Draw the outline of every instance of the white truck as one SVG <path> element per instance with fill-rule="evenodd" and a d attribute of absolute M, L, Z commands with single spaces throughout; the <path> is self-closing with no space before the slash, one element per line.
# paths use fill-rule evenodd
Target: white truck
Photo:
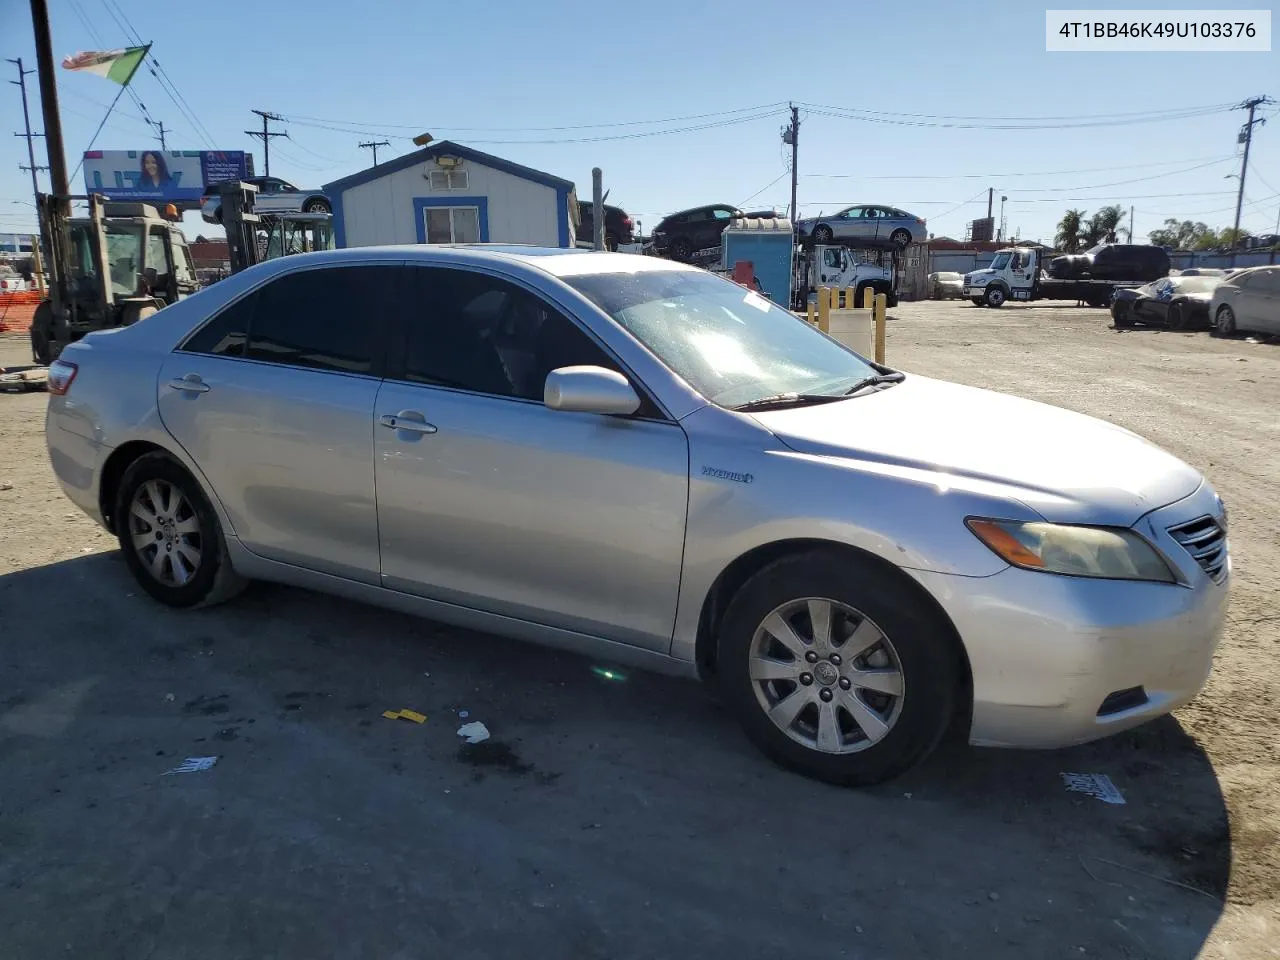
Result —
<path fill-rule="evenodd" d="M 797 257 L 797 277 L 794 286 L 798 306 L 802 306 L 818 287 L 854 288 L 857 305 L 861 306 L 865 289 L 886 294 L 889 306 L 897 306 L 895 252 L 886 250 L 859 250 L 840 245 L 816 245 L 807 249 L 799 249 Z"/>
<path fill-rule="evenodd" d="M 1085 303 L 1094 307 L 1108 307 L 1116 289 L 1141 286 L 1150 279 L 1119 280 L 1105 279 L 1054 279 L 1044 272 L 1045 251 L 1032 247 L 1016 247 L 997 251 L 989 267 L 973 271 L 963 277 L 962 295 L 975 305 L 999 308 L 1009 301 L 1068 300 Z"/>

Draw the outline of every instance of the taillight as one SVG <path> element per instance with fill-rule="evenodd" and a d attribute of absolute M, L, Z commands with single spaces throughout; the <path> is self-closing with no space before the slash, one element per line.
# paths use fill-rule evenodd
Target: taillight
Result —
<path fill-rule="evenodd" d="M 47 392 L 58 397 L 66 394 L 75 378 L 78 371 L 78 364 L 58 359 L 51 364 L 48 371 L 47 386 Z"/>
<path fill-rule="evenodd" d="M 632 227 L 632 221 L 630 217 L 623 217 L 621 223 L 626 227 Z"/>

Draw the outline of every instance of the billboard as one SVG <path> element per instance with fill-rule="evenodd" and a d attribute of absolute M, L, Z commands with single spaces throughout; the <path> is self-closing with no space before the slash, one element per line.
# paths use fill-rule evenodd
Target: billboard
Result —
<path fill-rule="evenodd" d="M 148 150 L 89 151 L 84 154 L 83 163 L 86 192 L 102 194 L 108 199 L 198 205 L 206 187 L 217 182 L 253 176 L 252 155 L 242 151 L 166 151 Z"/>
<path fill-rule="evenodd" d="M 992 241 L 994 238 L 994 218 L 989 217 L 972 220 L 969 239 L 972 241 Z"/>

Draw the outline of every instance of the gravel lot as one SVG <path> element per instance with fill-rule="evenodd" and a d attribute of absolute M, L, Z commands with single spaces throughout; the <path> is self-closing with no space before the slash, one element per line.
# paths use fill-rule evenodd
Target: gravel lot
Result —
<path fill-rule="evenodd" d="M 1229 504 L 1235 565 L 1231 619 L 1206 693 L 1175 716 L 1089 747 L 1042 753 L 975 750 L 954 743 L 900 782 L 862 792 L 833 789 L 780 771 L 758 756 L 696 685 L 642 674 L 606 681 L 586 661 L 286 588 L 257 586 L 235 603 L 204 612 L 173 614 L 136 592 L 110 540 L 60 496 L 43 452 L 43 393 L 0 397 L 0 955 L 16 958 L 512 957 L 1040 957 L 1256 958 L 1280 956 L 1280 725 L 1278 721 L 1280 516 L 1273 506 L 1280 471 L 1280 345 L 1142 330 L 1114 332 L 1102 310 L 1013 305 L 997 311 L 952 304 L 905 304 L 890 317 L 888 361 L 905 369 L 1026 396 L 1113 420 L 1144 434 L 1208 473 Z M 1115 806 L 1063 790 L 1060 772 L 1108 773 L 1128 802 Z M 458 747 L 458 710 L 487 724 L 495 738 L 478 750 Z M 0 365 L 27 361 L 25 340 L 0 337 Z M 163 776 L 189 756 L 218 756 L 207 772 Z M 405 706 L 429 716 L 423 725 L 380 716 Z"/>

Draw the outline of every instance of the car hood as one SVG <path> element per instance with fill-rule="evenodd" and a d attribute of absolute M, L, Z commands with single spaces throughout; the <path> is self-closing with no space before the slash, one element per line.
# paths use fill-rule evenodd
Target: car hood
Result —
<path fill-rule="evenodd" d="M 899 384 L 844 401 L 754 414 L 755 418 L 788 447 L 802 453 L 864 462 L 879 468 L 905 468 L 954 478 L 947 487 L 960 478 L 1003 488 L 1002 494 L 1021 502 L 1052 522 L 1130 526 L 1147 512 L 1191 495 L 1203 481 L 1197 471 L 1133 432 L 1103 421 L 1046 404 L 911 374 Z"/>

